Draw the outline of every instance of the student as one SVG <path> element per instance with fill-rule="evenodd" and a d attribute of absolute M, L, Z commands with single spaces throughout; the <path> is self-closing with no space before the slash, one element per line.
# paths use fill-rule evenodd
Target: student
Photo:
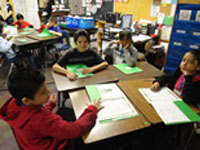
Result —
<path fill-rule="evenodd" d="M 0 22 L 0 51 L 1 59 L 5 60 L 6 61 L 13 60 L 17 58 L 18 57 L 17 53 L 13 50 L 12 46 L 14 41 L 15 41 L 15 38 L 11 38 L 10 40 L 6 40 L 3 36 L 2 38 L 3 28 L 4 27 L 3 23 Z M 25 56 L 27 56 L 27 57 L 32 68 L 35 69 L 36 67 L 35 62 L 32 56 L 31 55 L 27 53 Z"/>
<path fill-rule="evenodd" d="M 40 19 L 40 29 L 39 27 L 38 31 L 40 34 L 46 27 L 46 17 L 45 19 L 44 17 Z"/>
<path fill-rule="evenodd" d="M 200 50 L 193 50 L 186 52 L 182 59 L 182 60 L 179 67 L 173 72 L 163 75 L 159 77 L 156 77 L 156 79 L 153 83 L 150 90 L 157 91 L 162 87 L 166 85 L 168 85 L 169 88 L 182 97 L 183 100 L 188 103 L 193 103 L 191 104 L 198 105 L 196 104 L 200 103 L 200 96 L 199 92 L 200 86 Z"/>
<path fill-rule="evenodd" d="M 132 44 L 132 36 L 130 31 L 128 31 L 124 30 L 119 33 L 119 40 L 114 40 L 108 43 L 108 44 L 105 49 L 104 48 L 103 54 L 107 56 L 112 56 L 109 58 L 112 58 L 111 62 L 108 63 L 111 63 L 118 64 L 126 62 L 129 66 L 133 66 L 136 65 L 137 61 L 138 53 L 137 55 L 137 50 Z"/>
<path fill-rule="evenodd" d="M 83 136 L 94 126 L 97 115 L 97 112 L 101 101 L 96 101 L 89 103 L 87 107 L 79 118 L 74 122 L 69 122 L 65 121 L 58 115 L 50 111 L 55 107 L 56 95 L 54 94 L 50 96 L 50 92 L 47 88 L 44 75 L 39 72 L 35 70 L 29 69 L 19 69 L 13 72 L 12 72 L 8 79 L 8 89 L 12 96 L 0 109 L 0 118 L 6 121 L 12 128 L 19 144 L 24 150 L 48 150 L 57 150 L 70 149 L 71 143 L 71 139 Z M 50 101 L 47 105 L 42 105 L 48 102 L 50 97 Z"/>
<path fill-rule="evenodd" d="M 61 29 L 57 23 L 57 18 L 53 16 L 52 15 L 49 19 L 48 25 L 49 27 L 48 28 L 49 32 L 55 35 L 60 37 L 59 40 L 59 42 L 53 45 L 57 48 L 59 48 L 63 46 L 62 31 Z"/>
<path fill-rule="evenodd" d="M 9 0 L 6 0 L 6 3 L 7 15 L 4 19 L 5 20 L 7 24 L 12 24 L 14 22 L 13 15 L 13 9 L 11 5 L 9 4 Z"/>
<path fill-rule="evenodd" d="M 27 27 L 32 27 L 34 26 L 29 23 L 30 22 L 24 21 L 24 16 L 21 14 L 19 13 L 16 15 L 17 21 L 12 24 L 15 25 L 16 25 L 18 29 L 29 28 Z"/>
<path fill-rule="evenodd" d="M 75 48 L 66 52 L 66 53 L 57 63 L 53 65 L 53 71 L 64 74 L 68 78 L 71 80 L 76 80 L 76 75 L 73 73 L 65 69 L 65 66 L 69 64 L 84 64 L 88 66 L 89 67 L 85 69 L 81 72 L 84 74 L 91 73 L 107 67 L 108 65 L 108 63 L 102 60 L 98 54 L 89 48 L 88 48 L 90 40 L 90 37 L 86 30 L 77 30 L 74 34 L 74 41 L 77 47 L 78 48 Z"/>

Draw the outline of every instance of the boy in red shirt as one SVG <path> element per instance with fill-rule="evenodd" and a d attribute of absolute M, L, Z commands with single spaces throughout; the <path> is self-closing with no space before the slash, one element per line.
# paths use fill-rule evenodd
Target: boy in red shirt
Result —
<path fill-rule="evenodd" d="M 46 22 L 47 24 L 46 17 L 45 19 L 44 17 L 40 19 L 40 29 L 39 27 L 38 31 L 40 34 L 46 27 Z"/>
<path fill-rule="evenodd" d="M 12 24 L 15 25 L 16 25 L 18 29 L 29 28 L 27 27 L 32 27 L 34 26 L 29 23 L 30 22 L 24 21 L 24 16 L 21 14 L 19 13 L 16 15 L 17 21 Z"/>
<path fill-rule="evenodd" d="M 50 97 L 50 91 L 46 87 L 44 75 L 39 72 L 35 70 L 22 68 L 24 69 L 19 69 L 11 73 L 8 80 L 8 87 L 9 91 L 13 97 L 8 100 L 0 109 L 0 118 L 6 121 L 12 128 L 15 134 L 17 140 L 23 150 L 57 150 L 70 149 L 71 145 L 71 139 L 80 137 L 84 135 L 94 126 L 98 109 L 99 109 L 100 101 L 95 101 L 89 104 L 80 117 L 74 122 L 69 122 L 65 121 L 58 115 L 50 111 L 55 107 L 56 96 L 55 93 Z M 44 105 L 48 100 L 50 98 L 50 104 Z"/>

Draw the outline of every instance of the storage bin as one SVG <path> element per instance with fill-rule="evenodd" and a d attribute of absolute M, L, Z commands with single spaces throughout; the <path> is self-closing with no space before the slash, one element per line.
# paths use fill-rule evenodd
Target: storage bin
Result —
<path fill-rule="evenodd" d="M 79 28 L 86 29 L 90 28 L 94 28 L 94 19 L 92 18 L 80 18 L 79 21 Z"/>

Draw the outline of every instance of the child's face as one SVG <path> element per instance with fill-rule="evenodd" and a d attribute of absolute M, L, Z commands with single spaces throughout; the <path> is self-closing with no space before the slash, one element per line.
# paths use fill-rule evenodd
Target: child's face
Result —
<path fill-rule="evenodd" d="M 192 53 L 187 52 L 182 59 L 180 66 L 181 71 L 183 72 L 187 72 L 189 74 L 193 74 L 198 70 L 200 69 L 200 64 L 199 66 L 197 59 L 196 61 Z"/>
<path fill-rule="evenodd" d="M 87 38 L 84 36 L 79 36 L 76 43 L 78 51 L 81 52 L 85 52 L 88 48 L 89 43 L 88 42 Z"/>
<path fill-rule="evenodd" d="M 55 25 L 55 22 L 51 21 L 49 21 L 49 25 L 51 26 Z"/>
<path fill-rule="evenodd" d="M 23 21 L 23 19 L 18 19 L 19 23 L 22 23 Z"/>
<path fill-rule="evenodd" d="M 30 101 L 30 105 L 41 105 L 47 102 L 48 102 L 50 96 L 50 92 L 46 86 L 46 85 L 45 81 L 38 90 L 35 95 L 33 100 Z"/>
<path fill-rule="evenodd" d="M 129 36 L 124 36 L 120 41 L 122 45 L 122 47 L 126 47 L 125 46 L 130 44 L 131 43 L 131 39 L 129 38 L 127 37 Z"/>

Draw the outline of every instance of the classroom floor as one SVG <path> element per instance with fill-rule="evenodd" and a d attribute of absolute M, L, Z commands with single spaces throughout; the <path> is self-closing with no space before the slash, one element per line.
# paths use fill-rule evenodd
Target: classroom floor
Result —
<path fill-rule="evenodd" d="M 4 121 L 0 120 L 0 149 L 3 150 L 14 150 L 18 149 L 17 146 L 17 144 L 15 140 L 9 126 Z M 0 107 L 10 96 L 10 95 L 7 90 L 6 85 L 6 77 L 8 72 L 9 66 L 8 64 L 4 64 L 2 68 L 0 68 Z M 56 92 L 56 88 L 51 75 L 51 68 L 47 68 L 45 72 L 43 71 L 46 77 L 46 82 L 48 87 L 52 92 Z M 188 150 L 199 150 L 200 148 L 200 135 L 195 134 L 192 139 L 188 147 Z M 132 150 L 130 149 L 138 150 L 136 149 L 142 150 L 136 146 L 130 146 L 130 144 L 125 144 L 125 146 L 117 146 L 117 149 L 115 150 Z M 105 143 L 107 142 L 101 142 L 104 144 L 100 144 L 98 143 L 93 145 L 95 148 L 97 150 L 97 149 L 106 149 L 109 147 Z M 120 140 L 122 140 L 119 138 L 117 139 L 108 143 L 116 142 L 116 140 L 117 140 L 119 144 L 117 145 L 121 145 Z M 142 133 L 141 135 L 139 130 L 139 138 L 141 139 L 145 139 L 147 138 L 143 138 Z M 176 150 L 181 148 L 176 147 L 176 146 L 170 149 L 171 150 Z M 116 149 L 112 147 L 116 147 L 114 143 L 109 149 L 112 148 L 113 150 Z M 149 146 L 142 149 L 151 149 L 152 148 L 148 145 Z M 167 145 L 162 145 L 164 146 L 160 149 L 165 149 L 163 148 Z M 99 148 L 98 148 L 94 145 L 98 145 Z M 140 143 L 139 145 L 143 144 L 144 146 L 144 143 Z M 130 139 L 128 139 L 129 141 L 130 143 Z M 127 139 L 127 135 L 126 138 L 124 139 Z M 183 142 L 186 140 L 182 141 Z M 105 147 L 105 145 L 106 145 L 106 148 Z"/>

